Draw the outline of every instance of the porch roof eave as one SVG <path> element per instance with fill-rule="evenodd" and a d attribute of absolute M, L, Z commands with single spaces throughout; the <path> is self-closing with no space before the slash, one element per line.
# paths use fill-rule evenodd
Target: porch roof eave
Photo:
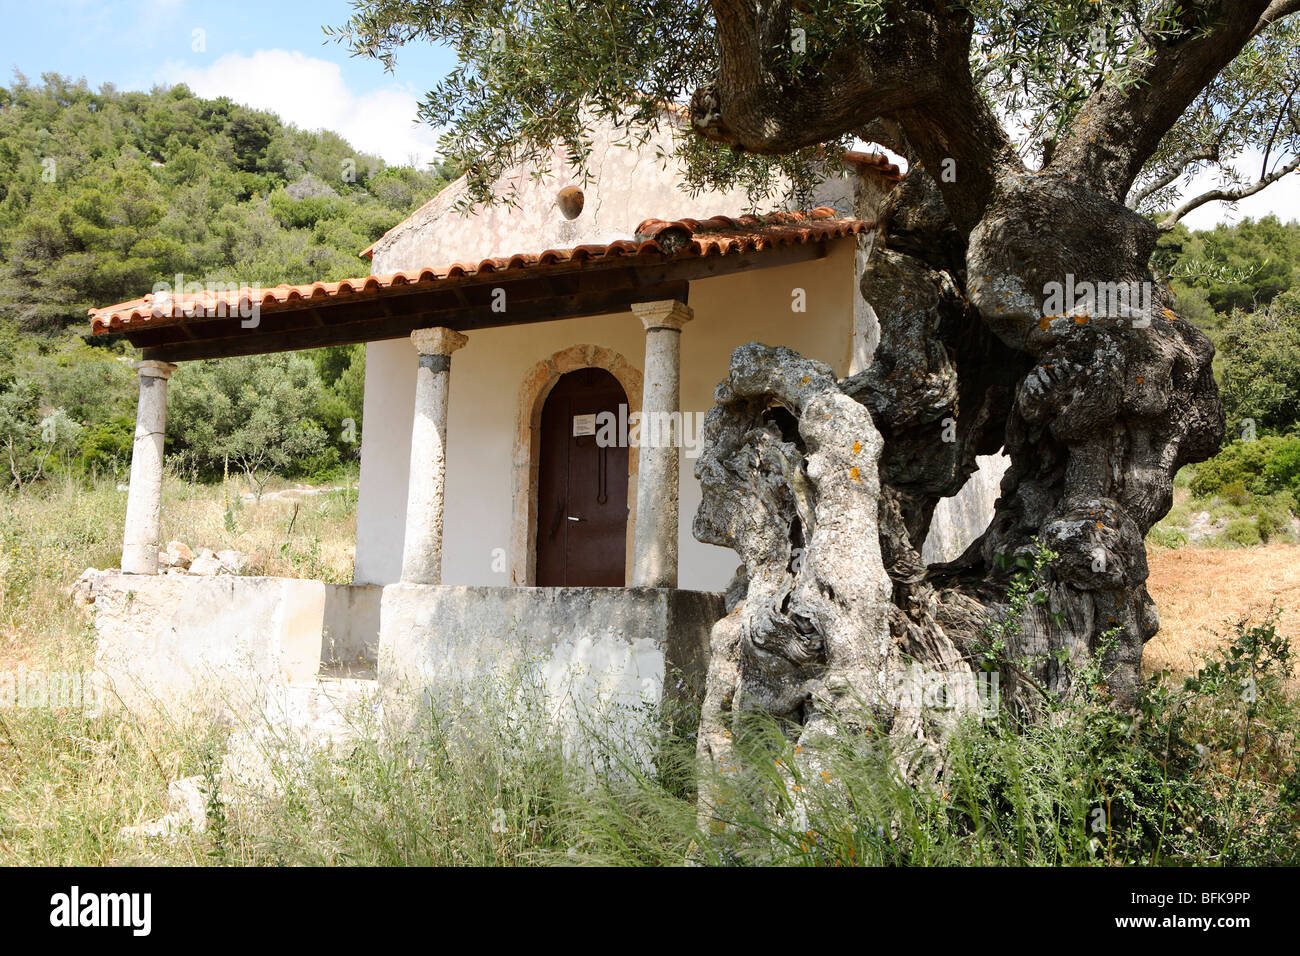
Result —
<path fill-rule="evenodd" d="M 447 268 L 267 290 L 250 317 L 248 289 L 221 296 L 178 297 L 165 312 L 149 297 L 91 312 L 93 334 L 122 334 L 148 358 L 171 362 L 308 349 L 404 337 L 417 328 L 440 326 L 462 331 L 628 311 L 633 303 L 677 298 L 685 301 L 689 282 L 755 269 L 775 267 L 825 257 L 830 242 L 874 228 L 863 220 L 838 218 L 825 206 L 810 212 L 735 219 L 648 221 L 638 227 L 636 240 L 486 260 L 472 266 L 457 264 Z"/>

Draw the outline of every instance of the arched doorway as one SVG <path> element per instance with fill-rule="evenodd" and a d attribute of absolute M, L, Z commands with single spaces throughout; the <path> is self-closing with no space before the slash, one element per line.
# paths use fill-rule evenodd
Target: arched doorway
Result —
<path fill-rule="evenodd" d="M 561 374 L 546 398 L 541 415 L 537 481 L 536 578 L 537 586 L 624 586 L 625 576 L 628 504 L 629 451 L 625 443 L 598 442 L 599 415 L 612 414 L 616 422 L 629 397 L 616 377 L 606 369 L 590 367 Z"/>

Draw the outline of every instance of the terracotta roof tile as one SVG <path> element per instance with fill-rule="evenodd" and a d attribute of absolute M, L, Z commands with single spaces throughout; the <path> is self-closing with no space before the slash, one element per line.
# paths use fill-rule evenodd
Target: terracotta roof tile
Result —
<path fill-rule="evenodd" d="M 854 165 L 873 168 L 883 179 L 894 181 L 901 181 L 902 175 L 898 166 L 887 159 L 883 154 L 849 150 L 844 153 L 844 161 Z"/>
<path fill-rule="evenodd" d="M 837 218 L 833 208 L 819 207 L 808 212 L 778 213 L 766 216 L 716 217 L 708 219 L 646 220 L 637 227 L 635 240 L 620 240 L 607 244 L 586 244 L 568 249 L 547 249 L 539 254 L 522 252 L 506 256 L 337 281 L 247 289 L 156 298 L 152 295 L 89 311 L 93 334 L 122 333 L 148 325 L 170 324 L 186 319 L 238 314 L 240 307 L 249 308 L 256 294 L 263 314 L 299 304 L 351 296 L 381 296 L 389 289 L 428 286 L 479 275 L 572 266 L 627 257 L 676 258 L 723 256 L 833 239 L 868 231 L 874 225 L 863 220 Z"/>

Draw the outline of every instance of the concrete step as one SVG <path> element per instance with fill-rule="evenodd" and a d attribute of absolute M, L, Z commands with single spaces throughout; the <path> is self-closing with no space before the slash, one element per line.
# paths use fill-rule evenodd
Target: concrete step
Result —
<path fill-rule="evenodd" d="M 305 742 L 318 743 L 336 742 L 354 737 L 365 725 L 372 724 L 378 705 L 378 683 L 373 678 L 322 676 L 310 684 L 290 685 L 277 688 L 267 697 L 267 722 L 282 734 L 289 733 L 304 737 Z"/>

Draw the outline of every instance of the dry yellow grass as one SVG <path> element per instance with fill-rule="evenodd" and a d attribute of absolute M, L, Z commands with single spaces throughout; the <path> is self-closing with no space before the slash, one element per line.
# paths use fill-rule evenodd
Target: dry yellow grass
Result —
<path fill-rule="evenodd" d="M 1159 609 L 1161 630 L 1146 646 L 1143 663 L 1148 673 L 1165 669 L 1186 673 L 1199 663 L 1199 655 L 1223 644 L 1222 635 L 1242 619 L 1261 622 L 1275 604 L 1280 614 L 1278 631 L 1291 639 L 1293 649 L 1300 655 L 1300 544 L 1275 544 L 1239 549 L 1180 548 L 1175 550 L 1152 548 L 1149 553 L 1150 577 L 1147 585 Z"/>
<path fill-rule="evenodd" d="M 24 494 L 0 494 L 0 671 L 20 665 L 73 667 L 89 665 L 94 640 L 86 620 L 67 598 L 68 589 L 86 567 L 116 567 L 120 557 L 126 494 L 107 479 L 88 484 L 63 478 Z M 193 484 L 172 477 L 164 485 L 162 540 L 182 540 L 196 552 L 201 548 L 239 550 L 251 556 L 245 573 L 343 582 L 351 579 L 355 536 L 355 487 L 302 497 L 297 503 L 270 495 L 259 501 L 241 499 L 242 485 L 230 482 L 230 521 L 222 486 Z"/>
<path fill-rule="evenodd" d="M 245 573 L 283 577 L 313 578 L 339 583 L 351 580 L 355 549 L 355 486 L 298 494 L 295 486 L 280 484 L 280 491 L 270 490 L 258 501 L 240 483 L 232 480 L 228 486 L 234 527 L 226 524 L 226 499 L 220 486 L 207 486 L 177 481 L 170 483 L 163 505 L 162 540 L 182 540 L 196 552 L 201 548 L 240 550 L 251 558 Z"/>

